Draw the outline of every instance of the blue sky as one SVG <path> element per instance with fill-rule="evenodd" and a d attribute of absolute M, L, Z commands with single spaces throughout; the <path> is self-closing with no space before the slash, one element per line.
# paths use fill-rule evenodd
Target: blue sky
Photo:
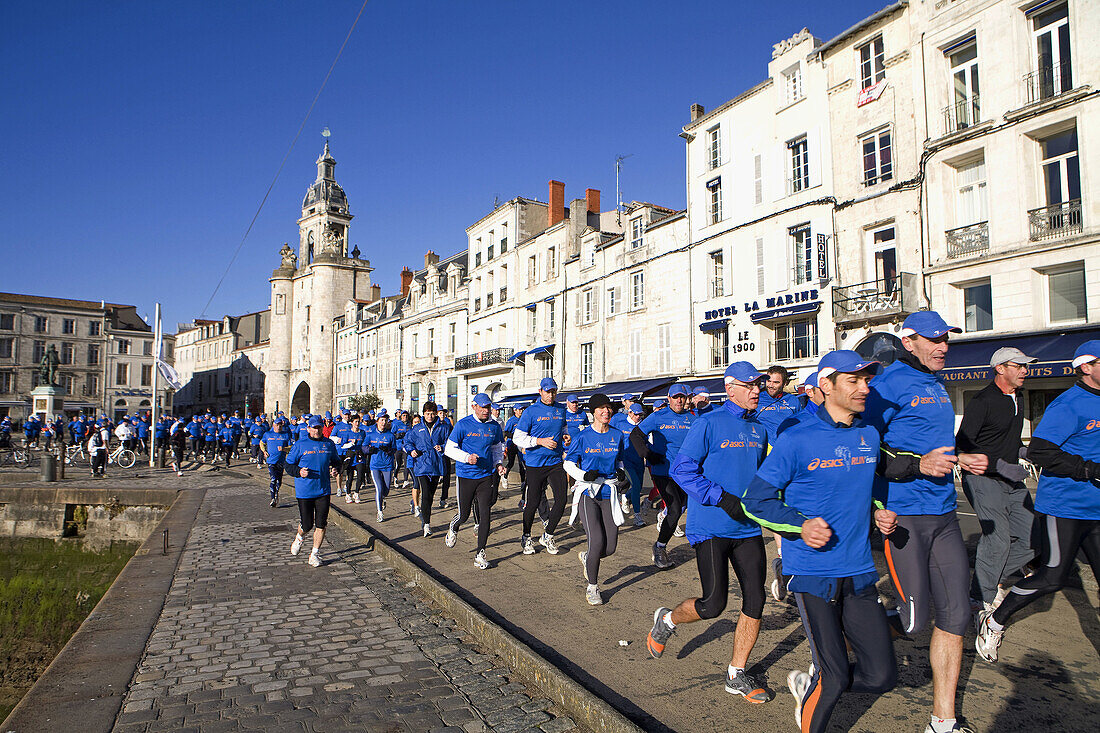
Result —
<path fill-rule="evenodd" d="M 347 192 L 352 213 L 351 239 L 371 261 L 384 292 L 394 292 L 402 266 L 418 267 L 427 248 L 446 255 L 465 246 L 464 228 L 490 211 L 494 201 L 520 195 L 545 200 L 549 178 L 565 181 L 567 201 L 598 187 L 605 210 L 614 206 L 614 157 L 625 154 L 623 197 L 679 208 L 684 204 L 683 141 L 677 136 L 694 101 L 710 109 L 763 79 L 773 44 L 805 27 L 825 40 L 887 4 L 885 0 L 841 2 L 573 2 L 371 0 L 253 229 L 205 317 L 267 308 L 269 276 L 284 240 L 295 244 L 302 196 L 314 178 L 323 126 L 331 127 L 337 179 Z M 0 198 L 9 217 L 0 241 L 0 290 L 135 304 L 150 315 L 157 300 L 164 304 L 166 329 L 200 315 L 242 237 L 356 14 L 361 2 L 147 2 L 4 3 L 0 11 L 0 60 L 7 72 L 0 81 Z"/>

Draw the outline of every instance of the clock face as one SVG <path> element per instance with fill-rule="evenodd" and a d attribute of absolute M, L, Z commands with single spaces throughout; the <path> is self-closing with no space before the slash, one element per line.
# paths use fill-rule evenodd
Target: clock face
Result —
<path fill-rule="evenodd" d="M 307 235 L 307 244 L 311 246 L 314 244 L 314 235 L 312 231 L 309 231 Z"/>

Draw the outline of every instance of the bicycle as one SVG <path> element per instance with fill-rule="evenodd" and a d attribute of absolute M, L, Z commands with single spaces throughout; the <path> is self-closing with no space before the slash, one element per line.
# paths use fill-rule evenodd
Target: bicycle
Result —
<path fill-rule="evenodd" d="M 120 467 L 126 469 L 131 467 L 135 464 L 136 458 L 136 454 L 131 450 L 126 448 L 120 444 L 116 449 L 108 454 L 107 461 L 108 464 L 114 463 Z"/>
<path fill-rule="evenodd" d="M 90 458 L 84 447 L 83 441 L 76 444 L 66 447 L 64 460 L 67 465 L 77 465 L 85 467 L 90 465 Z"/>
<path fill-rule="evenodd" d="M 7 466 L 14 466 L 18 468 L 23 468 L 27 467 L 29 460 L 29 453 L 26 449 L 15 447 L 11 447 L 4 449 L 0 449 L 0 467 Z"/>

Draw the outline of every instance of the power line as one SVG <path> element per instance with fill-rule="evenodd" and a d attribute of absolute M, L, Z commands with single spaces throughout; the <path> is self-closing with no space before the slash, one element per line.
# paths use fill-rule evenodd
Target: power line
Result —
<path fill-rule="evenodd" d="M 210 305 L 224 281 L 240 252 L 257 219 L 263 208 L 311 114 L 347 44 L 369 0 L 364 0 L 360 9 L 336 55 L 295 135 L 242 238 L 210 297 L 199 317 L 204 317 Z"/>

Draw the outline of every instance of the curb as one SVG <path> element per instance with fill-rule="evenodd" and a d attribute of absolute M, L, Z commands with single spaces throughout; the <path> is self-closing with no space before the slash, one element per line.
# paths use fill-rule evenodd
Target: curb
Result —
<path fill-rule="evenodd" d="M 515 673 L 544 692 L 581 727 L 603 733 L 640 733 L 641 729 L 605 701 L 592 693 L 505 630 L 493 622 L 409 559 L 374 531 L 333 504 L 334 518 L 338 526 L 350 533 L 366 537 L 375 551 L 404 578 L 415 583 L 428 598 L 465 628 L 479 644 L 500 656 Z"/>
<path fill-rule="evenodd" d="M 157 527 L 129 560 L 99 602 L 35 683 L 3 722 L 3 732 L 53 730 L 109 731 L 113 728 L 125 696 L 165 602 L 189 533 L 206 492 L 202 490 L 181 490 Z M 162 554 L 163 531 L 169 531 L 170 548 L 167 555 Z"/>

